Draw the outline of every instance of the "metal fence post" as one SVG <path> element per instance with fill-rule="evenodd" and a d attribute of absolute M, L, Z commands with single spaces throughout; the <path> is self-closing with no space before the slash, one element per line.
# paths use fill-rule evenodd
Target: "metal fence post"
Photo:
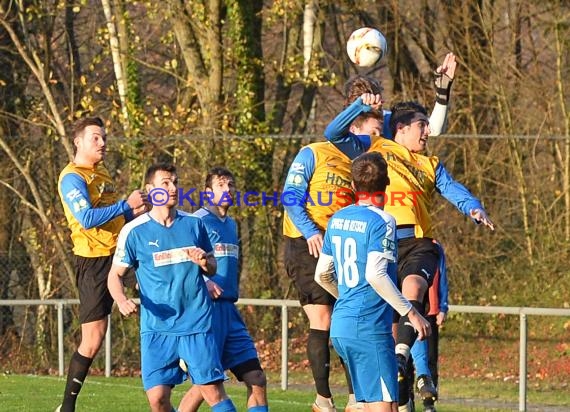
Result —
<path fill-rule="evenodd" d="M 58 347 L 58 370 L 59 376 L 64 376 L 64 343 L 63 310 L 63 303 L 59 302 L 57 305 L 57 325 Z"/>
<path fill-rule="evenodd" d="M 105 377 L 108 377 L 107 378 L 111 376 L 111 315 L 108 315 L 108 321 L 106 334 L 105 339 Z"/>
<path fill-rule="evenodd" d="M 527 315 L 523 312 L 521 312 L 520 317 L 520 336 L 519 359 L 519 412 L 526 412 L 526 400 L 527 396 L 526 392 L 527 388 Z"/>
<path fill-rule="evenodd" d="M 281 335 L 281 339 L 282 343 L 281 348 L 281 390 L 288 390 L 288 311 L 286 305 L 281 305 L 281 320 L 282 318 L 281 327 L 282 328 Z"/>

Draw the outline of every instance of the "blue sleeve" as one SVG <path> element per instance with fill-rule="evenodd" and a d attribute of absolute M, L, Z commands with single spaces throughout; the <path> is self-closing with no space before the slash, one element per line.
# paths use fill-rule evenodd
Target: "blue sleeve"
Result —
<path fill-rule="evenodd" d="M 327 230 L 324 237 L 322 251 L 321 249 L 321 253 L 331 256 L 333 256 L 330 239 L 330 233 L 327 226 Z"/>
<path fill-rule="evenodd" d="M 435 172 L 436 183 L 435 181 L 436 190 L 446 199 L 459 209 L 464 215 L 469 216 L 470 210 L 478 208 L 484 210 L 484 209 L 480 201 L 474 196 L 470 192 L 465 186 L 454 180 L 442 164 L 438 163 Z"/>
<path fill-rule="evenodd" d="M 119 216 L 123 215 L 132 217 L 132 212 L 128 204 L 125 200 L 121 200 L 112 205 L 103 207 L 93 207 L 90 201 L 86 182 L 78 175 L 74 173 L 69 173 L 64 176 L 61 181 L 60 190 L 64 201 L 75 218 L 85 230 L 100 226 L 110 221 Z"/>
<path fill-rule="evenodd" d="M 370 136 L 364 135 L 356 135 L 348 131 L 351 124 L 360 114 L 371 111 L 371 106 L 362 103 L 362 99 L 360 97 L 335 117 L 325 130 L 324 134 L 327 140 L 331 142 L 340 150 L 352 160 L 369 149 L 371 144 L 370 140 Z"/>
<path fill-rule="evenodd" d="M 384 110 L 383 113 L 383 128 L 382 133 L 385 138 L 393 140 L 393 137 L 392 132 L 390 126 L 390 121 L 392 113 L 391 111 Z"/>
<path fill-rule="evenodd" d="M 440 258 L 439 261 L 439 286 L 438 293 L 439 307 L 439 311 L 446 313 L 449 311 L 449 305 L 448 300 L 449 288 L 446 267 L 446 261 L 445 252 L 442 246 L 437 241 L 436 244 L 438 246 Z"/>
<path fill-rule="evenodd" d="M 306 201 L 305 200 L 306 194 L 315 169 L 315 161 L 313 151 L 308 147 L 304 147 L 295 158 L 288 172 L 283 192 L 283 196 L 289 200 L 282 202 L 286 211 L 294 224 L 301 233 L 306 240 L 316 234 L 320 233 L 318 226 L 310 219 L 305 208 Z"/>

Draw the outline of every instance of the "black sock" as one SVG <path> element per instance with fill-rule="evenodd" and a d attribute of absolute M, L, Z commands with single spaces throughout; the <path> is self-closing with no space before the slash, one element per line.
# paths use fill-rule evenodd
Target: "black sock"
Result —
<path fill-rule="evenodd" d="M 61 410 L 61 412 L 71 412 L 75 411 L 75 404 L 78 396 L 93 360 L 92 358 L 88 358 L 83 356 L 76 351 L 72 356 L 68 370 L 67 381 L 64 393 L 64 398 Z"/>
<path fill-rule="evenodd" d="M 316 388 L 318 394 L 326 398 L 331 398 L 332 396 L 329 384 L 330 364 L 329 331 L 310 329 L 309 332 L 307 352 Z"/>
<path fill-rule="evenodd" d="M 348 393 L 350 394 L 354 394 L 354 391 L 350 375 L 348 368 L 345 364 L 343 360 L 339 357 L 341 364 L 344 370 L 347 384 Z"/>
<path fill-rule="evenodd" d="M 398 324 L 397 337 L 397 344 L 401 343 L 405 344 L 410 348 L 412 347 L 417 338 L 418 334 L 414 328 L 409 320 L 408 315 L 401 317 Z M 424 305 L 422 305 L 419 301 L 411 300 L 410 302 L 417 311 L 422 315 L 425 313 Z"/>

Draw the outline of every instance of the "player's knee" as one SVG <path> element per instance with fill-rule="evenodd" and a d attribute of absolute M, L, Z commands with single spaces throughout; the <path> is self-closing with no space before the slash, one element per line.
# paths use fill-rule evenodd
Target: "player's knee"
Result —
<path fill-rule="evenodd" d="M 164 407 L 168 405 L 169 401 L 169 400 L 168 396 L 164 393 L 163 392 L 159 392 L 153 391 L 155 392 L 147 392 L 147 396 L 149 404 L 151 408 L 151 410 L 160 410 L 164 409 Z"/>
<path fill-rule="evenodd" d="M 265 375 L 264 371 L 260 370 L 253 370 L 246 373 L 242 376 L 243 382 L 249 387 L 255 386 L 262 387 L 266 387 L 267 383 L 266 375 Z"/>

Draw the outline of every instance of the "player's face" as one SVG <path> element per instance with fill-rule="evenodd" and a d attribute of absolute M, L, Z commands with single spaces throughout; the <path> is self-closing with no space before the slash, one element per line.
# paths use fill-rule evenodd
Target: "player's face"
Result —
<path fill-rule="evenodd" d="M 427 147 L 428 137 L 430 133 L 429 120 L 425 115 L 418 113 L 415 119 L 408 125 L 402 127 L 398 132 L 398 138 L 395 140 L 412 152 L 420 152 L 425 151 Z"/>
<path fill-rule="evenodd" d="M 211 188 L 208 188 L 205 190 L 213 192 L 213 198 L 212 203 L 217 206 L 228 207 L 232 205 L 235 199 L 235 195 L 236 191 L 235 183 L 233 178 L 228 176 L 213 176 L 212 181 Z"/>
<path fill-rule="evenodd" d="M 350 126 L 350 130 L 353 134 L 360 135 L 373 135 L 380 136 L 382 132 L 382 124 L 380 120 L 375 118 L 368 118 L 359 126 Z"/>
<path fill-rule="evenodd" d="M 147 186 L 147 193 L 154 189 L 160 189 L 168 193 L 168 199 L 164 206 L 171 208 L 176 206 L 178 202 L 178 185 L 177 187 L 178 181 L 176 174 L 170 172 L 159 170 L 155 174 L 151 184 Z"/>
<path fill-rule="evenodd" d="M 94 125 L 90 125 L 85 128 L 82 135 L 76 138 L 75 142 L 77 149 L 77 155 L 83 159 L 91 163 L 96 164 L 104 160 L 106 152 L 106 144 L 107 136 L 104 128 Z"/>

